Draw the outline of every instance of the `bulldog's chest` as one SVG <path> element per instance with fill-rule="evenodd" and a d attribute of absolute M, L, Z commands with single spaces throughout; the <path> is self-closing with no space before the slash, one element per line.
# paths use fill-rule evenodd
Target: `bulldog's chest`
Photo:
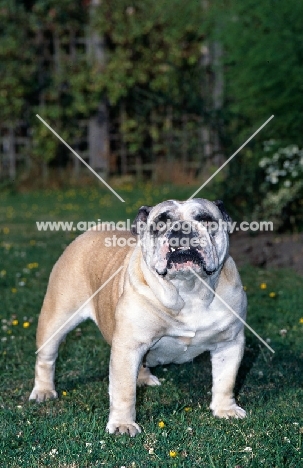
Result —
<path fill-rule="evenodd" d="M 194 300 L 188 303 L 178 318 L 170 323 L 162 337 L 156 341 L 150 349 L 146 356 L 146 364 L 151 367 L 171 363 L 181 363 L 189 361 L 205 351 L 215 349 L 219 342 L 232 340 L 236 333 L 235 327 L 233 326 L 234 318 L 225 308 L 218 305 L 209 307 L 199 301 Z"/>

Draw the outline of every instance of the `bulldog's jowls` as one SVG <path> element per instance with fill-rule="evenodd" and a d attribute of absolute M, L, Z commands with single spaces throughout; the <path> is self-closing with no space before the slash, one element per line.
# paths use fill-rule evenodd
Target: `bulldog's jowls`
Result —
<path fill-rule="evenodd" d="M 220 300 L 220 296 L 244 321 L 246 314 L 246 297 L 234 262 L 228 253 L 229 243 L 228 224 L 230 220 L 221 201 L 211 202 L 204 199 L 194 199 L 183 202 L 172 200 L 163 202 L 153 207 L 141 207 L 133 226 L 133 234 L 138 234 L 139 242 L 126 242 L 137 245 L 122 247 L 108 247 L 107 238 L 113 234 L 131 241 L 132 234 L 128 232 L 102 232 L 91 230 L 86 232 L 69 245 L 52 270 L 38 325 L 37 338 L 38 353 L 35 372 L 35 385 L 29 399 L 40 402 L 57 396 L 54 385 L 55 364 L 59 345 L 67 333 L 88 317 L 94 320 L 105 339 L 111 346 L 109 378 L 110 412 L 107 430 L 111 433 L 128 433 L 132 436 L 141 431 L 135 420 L 136 385 L 160 385 L 159 379 L 150 373 L 149 367 L 171 363 L 183 363 L 192 359 L 208 349 L 211 354 L 213 380 L 211 408 L 215 416 L 243 418 L 246 412 L 235 403 L 233 390 L 244 347 L 244 325 Z M 121 271 L 89 302 L 70 320 L 71 316 L 122 266 Z"/>

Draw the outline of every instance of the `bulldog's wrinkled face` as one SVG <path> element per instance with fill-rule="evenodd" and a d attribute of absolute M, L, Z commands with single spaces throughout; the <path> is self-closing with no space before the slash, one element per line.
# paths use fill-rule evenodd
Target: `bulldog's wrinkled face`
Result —
<path fill-rule="evenodd" d="M 231 220 L 225 211 L 221 201 L 212 202 L 204 199 L 194 199 L 183 202 L 172 200 L 163 202 L 153 207 L 141 207 L 133 226 L 133 232 L 140 235 L 142 252 L 147 265 L 159 275 L 168 279 L 179 277 L 187 277 L 192 274 L 192 270 L 202 276 L 211 275 L 220 269 L 228 253 L 229 242 L 228 231 L 228 224 Z"/>

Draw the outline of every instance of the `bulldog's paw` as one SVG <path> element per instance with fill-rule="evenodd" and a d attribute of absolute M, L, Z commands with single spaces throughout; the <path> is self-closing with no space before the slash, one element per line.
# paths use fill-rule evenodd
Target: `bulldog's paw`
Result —
<path fill-rule="evenodd" d="M 52 399 L 56 399 L 58 396 L 57 392 L 54 390 L 48 389 L 50 390 L 42 390 L 44 389 L 39 390 L 35 388 L 34 388 L 30 395 L 29 400 L 38 402 L 39 403 Z"/>
<path fill-rule="evenodd" d="M 235 403 L 230 406 L 226 408 L 212 408 L 213 415 L 216 417 L 221 418 L 229 419 L 230 418 L 242 419 L 246 417 L 246 411 L 239 406 Z"/>
<path fill-rule="evenodd" d="M 141 429 L 140 429 L 139 425 L 134 422 L 127 423 L 113 422 L 108 422 L 106 429 L 110 434 L 126 434 L 132 437 L 136 436 L 139 433 L 141 433 Z"/>
<path fill-rule="evenodd" d="M 161 383 L 156 376 L 155 376 L 150 372 L 149 368 L 145 367 L 142 366 L 139 372 L 137 380 L 137 386 L 149 385 L 150 386 L 157 386 L 161 385 Z"/>

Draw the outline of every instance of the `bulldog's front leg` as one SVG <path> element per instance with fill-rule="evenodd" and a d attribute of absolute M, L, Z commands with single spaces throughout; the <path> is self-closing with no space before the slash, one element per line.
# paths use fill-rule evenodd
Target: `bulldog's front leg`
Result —
<path fill-rule="evenodd" d="M 231 417 L 240 418 L 244 418 L 246 414 L 245 410 L 238 406 L 235 401 L 233 392 L 236 378 L 243 354 L 244 348 L 244 334 L 242 330 L 233 342 L 220 343 L 217 348 L 211 352 L 213 381 L 212 394 L 212 401 L 210 407 L 214 416 L 221 418 L 227 418 Z"/>
<path fill-rule="evenodd" d="M 142 431 L 135 421 L 136 415 L 135 403 L 136 405 L 136 383 L 139 370 L 143 356 L 146 351 L 146 346 L 143 346 L 142 343 L 129 342 L 129 336 L 126 344 L 123 337 L 117 337 L 112 341 L 112 346 L 110 362 L 109 379 L 110 413 L 107 427 L 107 431 L 112 434 L 128 434 L 133 437 Z"/>

